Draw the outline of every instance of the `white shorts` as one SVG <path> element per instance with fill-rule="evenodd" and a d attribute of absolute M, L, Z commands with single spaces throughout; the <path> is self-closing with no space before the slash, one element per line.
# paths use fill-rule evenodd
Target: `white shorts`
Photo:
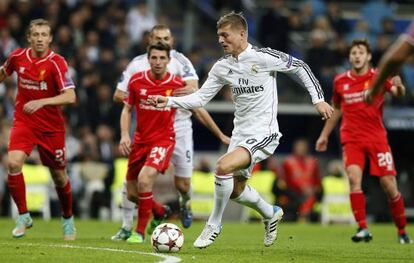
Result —
<path fill-rule="evenodd" d="M 176 134 L 176 143 L 173 154 L 171 160 L 173 164 L 175 169 L 175 174 L 173 175 L 180 177 L 191 178 L 193 171 L 193 155 L 194 151 L 193 146 L 193 132 L 191 127 L 190 129 L 180 130 L 180 132 Z"/>
<path fill-rule="evenodd" d="M 279 144 L 279 141 L 282 135 L 280 132 L 269 135 L 257 135 L 249 137 L 233 136 L 231 137 L 231 141 L 227 152 L 231 152 L 234 148 L 238 147 L 242 147 L 248 150 L 250 154 L 251 158 L 251 162 L 249 166 L 245 169 L 240 170 L 233 173 L 234 176 L 242 176 L 248 178 L 250 178 L 252 170 L 255 165 L 261 161 L 266 159 L 273 154 Z"/>

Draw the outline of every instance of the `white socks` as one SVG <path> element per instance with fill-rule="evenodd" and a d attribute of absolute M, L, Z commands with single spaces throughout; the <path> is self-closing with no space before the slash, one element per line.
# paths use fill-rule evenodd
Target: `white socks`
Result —
<path fill-rule="evenodd" d="M 230 196 L 233 190 L 234 184 L 232 176 L 226 177 L 221 177 L 215 176 L 214 200 L 214 204 L 212 213 L 210 215 L 208 222 L 209 225 L 220 226 L 224 210 L 230 198 Z"/>
<path fill-rule="evenodd" d="M 134 213 L 137 211 L 136 206 L 136 204 L 127 199 L 126 183 L 124 183 L 124 186 L 122 190 L 122 201 L 121 205 L 122 221 L 122 228 L 129 231 L 133 228 Z"/>
<path fill-rule="evenodd" d="M 243 192 L 237 197 L 233 199 L 232 200 L 238 203 L 249 207 L 255 210 L 263 216 L 263 218 L 267 219 L 272 218 L 273 214 L 274 216 L 273 206 L 268 203 L 260 196 L 256 190 L 247 185 L 246 186 Z"/>

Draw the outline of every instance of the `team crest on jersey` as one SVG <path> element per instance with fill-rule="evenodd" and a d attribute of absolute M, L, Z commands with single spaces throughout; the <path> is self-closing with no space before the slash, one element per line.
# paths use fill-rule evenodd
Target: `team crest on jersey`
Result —
<path fill-rule="evenodd" d="M 343 88 L 345 92 L 346 91 L 349 90 L 349 84 L 344 84 Z"/>
<path fill-rule="evenodd" d="M 140 95 L 142 96 L 146 96 L 147 94 L 147 89 L 140 89 Z"/>
<path fill-rule="evenodd" d="M 39 80 L 42 80 L 40 81 L 44 80 L 44 76 L 46 72 L 47 71 L 43 69 L 43 70 L 40 71 L 39 76 Z"/>
<path fill-rule="evenodd" d="M 369 87 L 369 81 L 366 81 L 364 84 L 364 89 L 368 89 Z"/>
<path fill-rule="evenodd" d="M 256 74 L 258 73 L 258 66 L 254 64 L 253 64 L 251 68 L 251 73 Z"/>
<path fill-rule="evenodd" d="M 172 90 L 170 89 L 168 90 L 166 90 L 166 96 L 170 96 L 172 94 Z"/>
<path fill-rule="evenodd" d="M 19 69 L 19 73 L 23 73 L 25 70 L 25 68 L 24 67 L 20 67 Z"/>

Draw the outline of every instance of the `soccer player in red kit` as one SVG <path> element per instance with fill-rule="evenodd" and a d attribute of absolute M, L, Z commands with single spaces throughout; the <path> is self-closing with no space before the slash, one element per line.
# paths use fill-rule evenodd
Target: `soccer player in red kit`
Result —
<path fill-rule="evenodd" d="M 64 240 L 74 240 L 76 234 L 72 210 L 72 199 L 71 186 L 65 169 L 66 165 L 65 144 L 65 132 L 63 115 L 59 106 L 74 103 L 76 99 L 73 82 L 70 77 L 65 59 L 49 49 L 52 39 L 52 35 L 50 23 L 43 19 L 36 19 L 31 21 L 27 33 L 27 38 L 30 48 L 18 48 L 11 53 L 1 68 L 0 73 L 0 82 L 15 71 L 17 75 L 18 89 L 13 124 L 11 129 L 8 150 L 8 185 L 10 193 L 17 206 L 19 214 L 16 226 L 12 232 L 13 237 L 18 238 L 24 236 L 27 228 L 31 227 L 33 223 L 26 205 L 25 186 L 22 168 L 25 161 L 35 146 L 37 146 L 43 165 L 49 167 L 61 205 Z"/>
<path fill-rule="evenodd" d="M 316 151 L 323 151 L 327 150 L 328 137 L 341 117 L 340 137 L 343 150 L 343 158 L 350 185 L 350 200 L 353 213 L 359 227 L 356 233 L 351 239 L 355 242 L 364 241 L 369 242 L 373 237 L 368 230 L 366 219 L 365 199 L 361 185 L 362 178 L 365 165 L 365 158 L 368 157 L 370 164 L 370 175 L 378 176 L 381 185 L 389 200 L 389 205 L 394 222 L 398 230 L 398 241 L 403 244 L 412 243 L 405 230 L 406 222 L 404 201 L 398 189 L 395 176 L 396 172 L 392 155 L 382 117 L 385 90 L 395 96 L 401 96 L 406 91 L 399 76 L 387 80 L 382 93 L 373 98 L 373 103 L 369 104 L 364 101 L 364 93 L 371 85 L 378 72 L 370 66 L 371 54 L 369 43 L 365 40 L 354 40 L 351 45 L 349 59 L 352 69 L 336 76 L 334 83 L 333 103 L 336 109 L 334 117 L 326 121 L 325 125 L 316 143 Z"/>
<path fill-rule="evenodd" d="M 134 243 L 143 243 L 145 235 L 145 230 L 152 213 L 154 218 L 161 219 L 166 217 L 169 212 L 169 208 L 158 203 L 154 200 L 152 190 L 155 178 L 158 173 L 162 173 L 168 168 L 171 156 L 173 152 L 175 144 L 174 119 L 175 113 L 175 109 L 169 108 L 160 109 L 146 103 L 148 95 L 171 95 L 175 89 L 181 88 L 185 85 L 181 78 L 171 74 L 167 70 L 167 65 L 170 60 L 170 46 L 161 43 L 148 46 L 148 59 L 150 66 L 150 70 L 136 73 L 131 78 L 128 85 L 129 94 L 121 115 L 121 138 L 119 147 L 122 154 L 129 156 L 127 176 L 127 196 L 129 200 L 138 204 L 138 217 L 136 229 L 127 240 L 127 242 Z M 137 114 L 137 124 L 132 146 L 129 134 L 130 129 L 132 108 L 135 106 Z"/>

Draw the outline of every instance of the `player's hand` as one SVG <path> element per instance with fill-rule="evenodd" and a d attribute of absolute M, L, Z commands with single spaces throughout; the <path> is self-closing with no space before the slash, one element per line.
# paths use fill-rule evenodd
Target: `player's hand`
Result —
<path fill-rule="evenodd" d="M 364 101 L 369 104 L 372 104 L 373 100 L 372 89 L 368 89 L 364 91 Z"/>
<path fill-rule="evenodd" d="M 323 152 L 327 150 L 328 142 L 328 138 L 324 136 L 320 136 L 317 141 L 316 143 L 315 150 L 319 152 Z"/>
<path fill-rule="evenodd" d="M 43 100 L 34 100 L 27 102 L 23 107 L 23 111 L 27 114 L 32 114 L 38 110 L 39 109 L 43 107 L 44 105 L 42 101 Z"/>
<path fill-rule="evenodd" d="M 124 135 L 123 137 L 122 135 L 119 146 L 119 150 L 123 156 L 128 156 L 131 151 L 131 141 L 129 135 Z"/>
<path fill-rule="evenodd" d="M 229 145 L 230 143 L 230 139 L 231 141 L 230 137 L 229 137 L 224 134 L 223 133 L 220 137 L 220 141 L 224 144 Z"/>
<path fill-rule="evenodd" d="M 159 108 L 163 108 L 167 106 L 167 104 L 168 98 L 163 96 L 157 95 L 149 95 L 147 99 L 147 103 L 154 106 L 154 107 Z"/>
<path fill-rule="evenodd" d="M 326 120 L 331 118 L 333 114 L 334 110 L 332 106 L 331 106 L 327 103 L 323 101 L 316 104 L 315 103 L 315 107 L 318 112 L 322 117 L 322 120 Z"/>
<path fill-rule="evenodd" d="M 178 89 L 174 90 L 173 95 L 176 96 L 183 96 L 191 94 L 195 92 L 197 90 L 195 89 L 194 88 L 194 87 L 186 85 L 186 86 L 183 87 Z"/>
<path fill-rule="evenodd" d="M 392 82 L 393 86 L 391 88 L 391 92 L 393 96 L 399 98 L 404 96 L 406 92 L 405 86 L 404 86 L 400 77 L 400 76 L 396 75 L 398 76 L 396 76 L 392 78 Z"/>

